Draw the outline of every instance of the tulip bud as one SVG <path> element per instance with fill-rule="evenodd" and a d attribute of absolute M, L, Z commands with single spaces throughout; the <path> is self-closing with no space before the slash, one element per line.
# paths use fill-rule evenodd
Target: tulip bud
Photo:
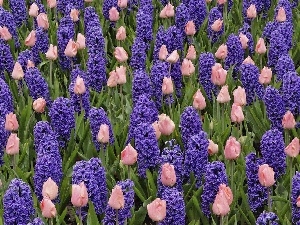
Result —
<path fill-rule="evenodd" d="M 116 185 L 112 190 L 112 192 L 108 202 L 108 205 L 114 209 L 118 210 L 119 209 L 124 208 L 125 202 L 123 193 L 122 188 L 118 185 Z"/>
<path fill-rule="evenodd" d="M 225 148 L 224 151 L 225 158 L 229 160 L 234 160 L 238 158 L 240 154 L 241 150 L 241 145 L 236 139 L 236 138 L 231 136 L 226 142 Z"/>
<path fill-rule="evenodd" d="M 50 200 L 54 200 L 58 195 L 58 187 L 56 183 L 50 178 L 52 177 L 49 177 L 45 183 L 43 185 L 42 192 L 42 196 L 45 198 L 49 198 Z"/>
<path fill-rule="evenodd" d="M 166 201 L 159 198 L 158 198 L 154 200 L 154 201 L 147 205 L 147 209 L 149 217 L 154 221 L 162 221 L 166 216 Z"/>
<path fill-rule="evenodd" d="M 158 124 L 160 132 L 164 135 L 170 135 L 175 129 L 175 124 L 170 118 L 170 117 L 165 114 L 161 114 L 160 116 L 159 114 L 159 119 Z"/>
<path fill-rule="evenodd" d="M 42 213 L 43 217 L 48 218 L 54 218 L 56 216 L 57 212 L 55 206 L 52 201 L 48 198 L 45 198 L 41 201 L 40 206 Z"/>
<path fill-rule="evenodd" d="M 179 54 L 178 54 L 177 50 L 174 50 L 169 56 L 166 60 L 167 62 L 172 63 L 176 63 L 177 62 L 179 58 Z"/>
<path fill-rule="evenodd" d="M 79 185 L 73 184 L 72 187 L 72 193 L 71 200 L 72 204 L 76 207 L 82 207 L 87 205 L 88 201 L 88 194 L 87 189 L 83 181 Z"/>
<path fill-rule="evenodd" d="M 164 163 L 162 166 L 161 171 L 161 181 L 163 185 L 173 187 L 176 182 L 176 175 L 175 171 L 174 166 L 168 163 Z"/>
<path fill-rule="evenodd" d="M 9 155 L 15 155 L 19 153 L 19 146 L 20 140 L 17 135 L 18 134 L 12 133 L 11 133 L 7 141 L 6 148 L 6 153 Z"/>
<path fill-rule="evenodd" d="M 11 75 L 13 79 L 17 80 L 21 80 L 24 76 L 24 72 L 21 65 L 17 60 L 15 64 Z"/>
<path fill-rule="evenodd" d="M 259 166 L 258 175 L 260 184 L 265 187 L 269 187 L 273 185 L 275 182 L 274 176 L 275 174 L 274 170 L 268 164 L 264 164 Z"/>
<path fill-rule="evenodd" d="M 43 113 L 45 110 L 46 103 L 45 99 L 41 98 L 36 99 L 33 103 L 33 110 L 38 113 Z"/>
<path fill-rule="evenodd" d="M 86 89 L 84 81 L 81 77 L 77 76 L 74 86 L 74 92 L 75 94 L 80 95 L 84 94 L 86 91 Z"/>
<path fill-rule="evenodd" d="M 121 163 L 125 165 L 133 165 L 137 160 L 137 156 L 138 154 L 136 150 L 132 147 L 130 143 L 129 143 L 121 153 Z"/>
<path fill-rule="evenodd" d="M 101 143 L 105 144 L 109 142 L 109 126 L 106 124 L 101 124 L 97 137 L 97 141 Z"/>
<path fill-rule="evenodd" d="M 5 125 L 5 129 L 8 131 L 14 131 L 18 129 L 19 127 L 18 120 L 17 122 L 16 114 L 15 114 L 11 112 L 12 113 L 7 114 L 6 116 Z"/>

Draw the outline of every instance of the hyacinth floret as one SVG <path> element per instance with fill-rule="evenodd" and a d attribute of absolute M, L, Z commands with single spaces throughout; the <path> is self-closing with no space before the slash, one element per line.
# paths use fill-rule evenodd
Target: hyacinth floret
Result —
<path fill-rule="evenodd" d="M 283 54 L 285 55 L 281 55 L 277 62 L 276 67 L 275 65 L 276 79 L 278 81 L 283 81 L 283 78 L 286 73 L 291 72 L 295 72 L 295 66 L 293 61 L 289 54 Z"/>
<path fill-rule="evenodd" d="M 219 19 L 223 21 L 223 17 L 221 12 L 219 11 L 217 7 L 214 7 L 210 10 L 208 18 L 207 34 L 211 42 L 214 43 L 223 35 L 224 31 L 224 23 L 223 23 L 221 28 L 220 31 L 213 31 L 211 27 L 215 21 L 219 20 Z"/>
<path fill-rule="evenodd" d="M 299 225 L 300 217 L 300 209 L 297 205 L 297 200 L 300 194 L 300 173 L 298 170 L 294 176 L 293 175 L 292 182 L 292 189 L 291 198 L 292 216 L 292 222 L 298 225 Z"/>
<path fill-rule="evenodd" d="M 6 146 L 8 137 L 9 137 L 9 132 L 5 130 L 5 117 L 1 117 L 0 115 L 0 165 L 1 167 L 4 163 L 3 158 L 5 146 Z M 1 108 L 1 103 L 0 106 Z"/>
<path fill-rule="evenodd" d="M 13 70 L 14 64 L 14 60 L 9 46 L 1 37 L 0 39 L 0 72 L 2 72 L 2 74 L 5 70 L 8 74 L 11 74 Z M 4 76 L 0 76 L 0 78 L 4 79 Z"/>
<path fill-rule="evenodd" d="M 41 53 L 46 53 L 49 47 L 49 40 L 47 31 L 42 28 L 37 28 L 36 31 L 36 40 L 35 45 L 31 48 L 33 59 L 35 64 L 39 64 L 41 61 L 41 59 L 39 55 Z"/>
<path fill-rule="evenodd" d="M 271 34 L 269 50 L 268 55 L 268 63 L 267 63 L 269 67 L 272 67 L 276 65 L 278 60 L 280 56 L 284 54 L 288 54 L 289 47 L 288 46 L 285 41 L 285 37 L 282 35 L 280 31 L 276 30 L 271 33 Z"/>
<path fill-rule="evenodd" d="M 141 5 L 136 16 L 136 37 L 140 38 L 146 42 L 150 42 L 153 38 L 153 8 L 152 3 L 149 9 L 149 5 Z"/>
<path fill-rule="evenodd" d="M 45 225 L 45 223 L 41 220 L 43 219 L 41 219 L 37 217 L 38 218 L 35 218 L 32 222 L 27 224 L 28 225 Z"/>
<path fill-rule="evenodd" d="M 7 27 L 10 33 L 11 34 L 15 44 L 16 48 L 18 48 L 20 47 L 19 36 L 18 38 L 17 28 L 13 15 L 8 11 L 4 9 L 4 8 L 0 6 L 0 26 L 3 27 Z"/>
<path fill-rule="evenodd" d="M 196 29 L 197 30 L 198 30 L 204 21 L 206 17 L 208 12 L 207 9 L 205 0 L 190 0 L 188 4 L 188 6 L 190 13 L 190 19 L 194 21 Z"/>
<path fill-rule="evenodd" d="M 176 63 L 171 65 L 171 69 L 170 71 L 171 77 L 175 87 L 175 90 L 177 98 L 180 98 L 182 94 L 181 91 L 183 84 L 182 79 L 181 66 L 181 62 L 179 59 Z"/>
<path fill-rule="evenodd" d="M 298 115 L 300 112 L 300 78 L 296 72 L 287 72 L 283 77 L 283 81 L 281 90 L 282 94 L 282 98 L 284 102 L 287 109 L 291 111 L 294 115 Z"/>
<path fill-rule="evenodd" d="M 26 1 L 24 0 L 9 0 L 9 6 L 13 15 L 14 20 L 17 27 L 20 28 L 27 20 L 27 12 Z"/>
<path fill-rule="evenodd" d="M 190 16 L 188 7 L 183 3 L 180 4 L 180 5 L 176 7 L 175 12 L 175 24 L 177 28 L 184 32 L 185 27 L 188 21 L 190 21 Z"/>
<path fill-rule="evenodd" d="M 144 69 L 139 69 L 134 72 L 132 88 L 132 97 L 133 105 L 134 103 L 135 105 L 139 98 L 142 94 L 146 95 L 149 99 L 152 97 L 153 93 L 150 77 L 149 76 Z"/>
<path fill-rule="evenodd" d="M 26 50 L 20 52 L 17 58 L 17 62 L 19 62 L 22 67 L 23 71 L 26 72 L 27 68 L 28 60 L 32 61 L 33 63 L 33 54 L 31 50 L 26 49 Z"/>
<path fill-rule="evenodd" d="M 136 37 L 132 46 L 131 47 L 131 51 L 130 66 L 135 70 L 140 69 L 145 70 L 146 68 L 146 61 L 147 55 L 146 55 L 148 47 L 148 45 L 142 38 L 138 37 Z"/>
<path fill-rule="evenodd" d="M 256 221 L 256 225 L 279 225 L 279 219 L 277 215 L 273 212 L 268 212 L 264 211 L 264 212 L 260 214 Z"/>
<path fill-rule="evenodd" d="M 14 111 L 13 98 L 12 94 L 8 85 L 4 80 L 0 78 L 0 113 L 0 117 L 5 118 L 5 116 L 6 114 Z"/>

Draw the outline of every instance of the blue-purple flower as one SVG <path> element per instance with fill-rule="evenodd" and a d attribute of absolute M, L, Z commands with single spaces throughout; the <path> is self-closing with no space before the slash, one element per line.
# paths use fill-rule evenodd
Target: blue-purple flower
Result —
<path fill-rule="evenodd" d="M 283 78 L 286 73 L 291 72 L 295 72 L 295 66 L 293 61 L 289 54 L 285 54 L 280 56 L 275 67 L 276 76 L 276 80 L 279 81 L 283 81 Z"/>
<path fill-rule="evenodd" d="M 283 77 L 283 81 L 281 91 L 283 100 L 287 109 L 291 111 L 294 115 L 296 115 L 300 113 L 300 79 L 299 75 L 295 72 L 287 72 Z"/>
<path fill-rule="evenodd" d="M 23 23 L 25 23 L 27 20 L 27 12 L 26 1 L 24 0 L 9 0 L 9 6 L 13 15 L 15 23 L 16 23 L 17 27 L 21 27 Z"/>
<path fill-rule="evenodd" d="M 209 13 L 208 19 L 207 34 L 211 42 L 214 43 L 223 35 L 224 31 L 224 24 L 223 22 L 221 28 L 219 31 L 215 31 L 212 29 L 212 25 L 217 21 L 219 20 L 223 21 L 223 17 L 221 12 L 219 11 L 217 7 L 215 7 L 211 9 Z"/>
<path fill-rule="evenodd" d="M 260 214 L 256 221 L 256 225 L 279 225 L 279 219 L 277 215 L 273 212 L 265 212 L 264 210 L 264 212 Z"/>
<path fill-rule="evenodd" d="M 136 37 L 131 47 L 131 51 L 130 66 L 135 70 L 140 69 L 145 70 L 146 68 L 146 59 L 147 57 L 146 52 L 148 48 L 148 44 L 141 38 L 140 37 Z"/>
<path fill-rule="evenodd" d="M 300 207 L 297 206 L 297 200 L 300 194 L 300 172 L 297 171 L 295 175 L 293 176 L 292 181 L 292 190 L 291 197 L 292 215 L 292 219 L 293 223 L 299 225 L 300 217 Z"/>

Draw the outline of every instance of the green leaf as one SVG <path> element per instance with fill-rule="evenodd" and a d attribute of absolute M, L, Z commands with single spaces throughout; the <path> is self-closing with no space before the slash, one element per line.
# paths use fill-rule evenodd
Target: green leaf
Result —
<path fill-rule="evenodd" d="M 95 211 L 95 209 L 92 202 L 90 200 L 89 202 L 89 208 L 87 218 L 87 225 L 98 225 L 100 224 L 98 220 L 97 215 Z"/>

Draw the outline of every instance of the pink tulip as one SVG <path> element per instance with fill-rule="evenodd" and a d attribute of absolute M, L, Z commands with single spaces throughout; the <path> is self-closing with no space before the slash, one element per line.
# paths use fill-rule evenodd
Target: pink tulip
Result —
<path fill-rule="evenodd" d="M 107 86 L 110 87 L 116 87 L 118 83 L 118 76 L 115 70 L 114 70 L 110 72 L 109 75 L 109 79 L 107 81 Z"/>
<path fill-rule="evenodd" d="M 101 143 L 105 144 L 109 142 L 109 126 L 106 124 L 101 124 L 97 137 L 97 141 Z"/>
<path fill-rule="evenodd" d="M 128 0 L 118 0 L 118 7 L 120 7 L 122 9 L 126 8 L 128 3 Z"/>
<path fill-rule="evenodd" d="M 213 68 L 212 69 L 211 80 L 213 84 L 221 86 L 225 84 L 226 81 L 227 71 L 223 69 L 221 64 L 219 63 L 215 63 L 215 65 L 211 67 Z"/>
<path fill-rule="evenodd" d="M 77 53 L 77 46 L 75 42 L 71 39 L 70 39 L 65 49 L 64 54 L 69 57 L 75 57 Z"/>
<path fill-rule="evenodd" d="M 267 51 L 264 40 L 263 38 L 259 38 L 258 42 L 257 43 L 255 48 L 255 52 L 259 54 L 263 54 Z"/>
<path fill-rule="evenodd" d="M 276 19 L 278 22 L 285 22 L 286 20 L 286 16 L 285 9 L 282 7 L 280 7 L 277 14 Z"/>
<path fill-rule="evenodd" d="M 158 121 L 155 121 L 152 125 L 152 126 L 154 129 L 157 141 L 160 137 L 161 135 L 160 129 L 159 131 L 159 126 Z"/>
<path fill-rule="evenodd" d="M 11 75 L 13 79 L 18 80 L 19 80 L 23 79 L 24 75 L 24 72 L 21 65 L 17 60 L 15 64 Z"/>
<path fill-rule="evenodd" d="M 243 64 L 250 64 L 255 65 L 255 63 L 249 55 L 243 62 Z"/>
<path fill-rule="evenodd" d="M 25 40 L 25 45 L 29 47 L 33 47 L 35 45 L 36 39 L 36 33 L 33 29 L 33 31 L 31 31 Z"/>
<path fill-rule="evenodd" d="M 231 100 L 228 89 L 228 85 L 224 85 L 221 89 L 217 97 L 217 102 L 221 103 L 225 103 L 230 101 Z"/>
<path fill-rule="evenodd" d="M 199 88 L 196 93 L 193 96 L 193 106 L 195 109 L 202 110 L 206 107 L 206 103 L 205 99 L 200 90 Z"/>
<path fill-rule="evenodd" d="M 163 78 L 162 89 L 162 93 L 165 95 L 172 94 L 174 90 L 173 87 L 173 83 L 171 77 L 165 77 Z"/>
<path fill-rule="evenodd" d="M 19 153 L 19 150 L 20 140 L 17 135 L 18 134 L 12 133 L 11 133 L 7 141 L 6 148 L 6 153 L 9 155 L 15 155 Z"/>
<path fill-rule="evenodd" d="M 54 200 L 58 195 L 58 187 L 56 183 L 50 178 L 52 177 L 49 177 L 46 182 L 44 182 L 42 190 L 42 196 L 45 198 L 49 198 L 50 200 Z"/>
<path fill-rule="evenodd" d="M 80 49 L 85 49 L 86 47 L 85 40 L 85 36 L 83 34 L 79 33 L 77 35 L 77 39 L 76 43 L 77 45 L 77 49 L 82 50 Z"/>
<path fill-rule="evenodd" d="M 232 104 L 231 115 L 231 120 L 232 122 L 241 123 L 243 120 L 244 122 L 244 115 L 242 109 L 242 107 L 234 103 Z"/>
<path fill-rule="evenodd" d="M 53 44 L 50 44 L 50 46 L 48 50 L 45 54 L 46 54 L 46 58 L 49 60 L 56 60 L 58 56 L 57 47 L 58 46 L 53 46 Z"/>
<path fill-rule="evenodd" d="M 163 185 L 172 187 L 173 186 L 175 185 L 176 181 L 176 173 L 173 165 L 172 165 L 168 163 L 164 163 L 162 166 L 161 171 L 161 176 L 160 178 Z"/>
<path fill-rule="evenodd" d="M 299 139 L 296 136 L 285 149 L 284 152 L 290 157 L 297 157 L 299 155 L 300 147 Z"/>
<path fill-rule="evenodd" d="M 161 198 L 156 198 L 154 201 L 147 205 L 147 209 L 149 217 L 154 221 L 162 221 L 166 216 L 166 201 L 164 200 L 159 199 Z"/>
<path fill-rule="evenodd" d="M 227 200 L 223 192 L 217 194 L 213 204 L 212 206 L 212 210 L 215 215 L 224 216 L 228 214 L 230 210 L 230 208 Z"/>
<path fill-rule="evenodd" d="M 164 60 L 166 60 L 168 53 L 166 45 L 162 45 L 159 51 L 159 59 L 163 61 Z"/>
<path fill-rule="evenodd" d="M 195 67 L 192 62 L 191 60 L 185 58 L 182 63 L 181 68 L 181 72 L 183 76 L 189 76 L 195 72 Z"/>
<path fill-rule="evenodd" d="M 247 18 L 252 19 L 256 18 L 257 14 L 256 7 L 254 4 L 251 4 L 247 10 Z"/>
<path fill-rule="evenodd" d="M 300 207 L 300 195 L 299 195 L 296 200 L 296 203 L 297 207 Z"/>
<path fill-rule="evenodd" d="M 196 58 L 196 51 L 194 45 L 190 45 L 187 52 L 186 57 L 187 59 L 191 60 L 195 60 Z"/>
<path fill-rule="evenodd" d="M 259 76 L 259 83 L 264 84 L 269 84 L 271 82 L 272 76 L 272 70 L 270 68 L 266 67 L 264 67 L 261 71 L 260 75 Z"/>
<path fill-rule="evenodd" d="M 166 60 L 167 62 L 172 63 L 176 63 L 179 59 L 179 55 L 177 51 L 178 50 L 174 50 L 168 57 Z"/>
<path fill-rule="evenodd" d="M 218 151 L 218 145 L 213 142 L 213 141 L 209 139 L 208 141 L 209 141 L 208 151 L 209 155 L 213 155 L 217 153 Z"/>
<path fill-rule="evenodd" d="M 10 40 L 11 38 L 12 40 L 12 36 L 9 31 L 7 27 L 5 26 L 1 27 L 0 25 L 0 34 L 1 38 L 5 40 L 6 41 Z"/>
<path fill-rule="evenodd" d="M 34 3 L 30 5 L 29 12 L 29 16 L 33 17 L 37 17 L 38 16 L 39 8 L 36 3 Z"/>
<path fill-rule="evenodd" d="M 222 5 L 226 3 L 228 1 L 226 0 L 217 0 L 217 4 L 220 5 Z"/>
<path fill-rule="evenodd" d="M 216 51 L 215 56 L 216 58 L 224 60 L 227 56 L 227 51 L 228 53 L 227 46 L 228 45 L 222 44 L 223 45 L 219 46 L 218 50 Z"/>
<path fill-rule="evenodd" d="M 271 168 L 268 164 L 264 164 L 259 166 L 258 175 L 260 184 L 265 187 L 269 187 L 273 185 L 275 182 L 274 176 L 275 174 L 273 168 Z"/>
<path fill-rule="evenodd" d="M 30 60 L 27 60 L 27 68 L 34 68 L 35 66 L 34 62 Z"/>
<path fill-rule="evenodd" d="M 43 98 L 40 98 L 36 99 L 33 103 L 33 110 L 38 113 L 43 113 L 45 111 L 46 103 L 45 99 Z"/>
<path fill-rule="evenodd" d="M 55 8 L 57 4 L 56 0 L 47 0 L 47 6 L 50 8 Z"/>
<path fill-rule="evenodd" d="M 41 201 L 40 206 L 42 213 L 43 217 L 48 218 L 54 218 L 56 216 L 57 212 L 55 206 L 52 201 L 48 198 L 45 198 Z"/>
<path fill-rule="evenodd" d="M 130 143 L 129 143 L 121 153 L 121 163 L 124 165 L 131 165 L 135 164 L 135 163 L 137 160 L 137 156 L 138 154 L 136 150 L 132 147 Z"/>
<path fill-rule="evenodd" d="M 117 31 L 116 38 L 117 40 L 122 41 L 126 39 L 126 31 L 125 27 L 121 26 L 122 27 L 119 27 Z"/>
<path fill-rule="evenodd" d="M 195 25 L 193 21 L 191 20 L 192 21 L 188 21 L 185 27 L 185 31 L 186 35 L 191 36 L 195 35 L 196 31 Z"/>
<path fill-rule="evenodd" d="M 219 190 L 218 193 L 219 193 L 223 192 L 224 196 L 226 199 L 230 207 L 231 203 L 232 205 L 233 199 L 233 194 L 231 189 L 229 189 L 231 188 L 225 185 L 227 184 L 222 184 L 219 186 Z"/>
<path fill-rule="evenodd" d="M 7 114 L 6 116 L 5 125 L 5 129 L 8 131 L 14 131 L 18 129 L 19 127 L 18 120 L 17 122 L 16 114 L 15 114 L 11 112 L 12 113 Z"/>
<path fill-rule="evenodd" d="M 169 136 L 167 135 L 170 135 L 175 129 L 175 124 L 170 118 L 170 117 L 165 114 L 162 114 L 158 116 L 159 118 L 158 124 L 160 132 L 161 132 L 161 134 Z"/>
<path fill-rule="evenodd" d="M 240 41 L 242 45 L 242 48 L 245 49 L 249 46 L 248 45 L 249 40 L 246 35 L 245 35 L 241 33 L 239 35 Z"/>
<path fill-rule="evenodd" d="M 81 95 L 85 93 L 86 91 L 85 83 L 84 82 L 83 78 L 79 77 L 78 75 L 75 81 L 74 88 L 74 93 L 78 95 Z"/>
<path fill-rule="evenodd" d="M 120 16 L 119 18 L 119 13 L 117 9 L 114 7 L 112 7 L 109 11 L 109 19 L 111 22 L 115 22 L 119 20 Z"/>
<path fill-rule="evenodd" d="M 238 87 L 238 88 L 233 91 L 234 101 L 235 104 L 241 106 L 242 106 L 246 105 L 247 101 L 246 103 L 246 94 L 245 89 L 239 86 Z"/>
<path fill-rule="evenodd" d="M 123 62 L 127 61 L 128 57 L 128 55 L 124 48 L 122 47 L 116 47 L 114 51 L 114 56 L 117 60 L 119 62 Z"/>
<path fill-rule="evenodd" d="M 174 17 L 175 14 L 174 7 L 172 4 L 168 3 L 163 9 L 160 13 L 160 18 L 169 18 Z"/>
<path fill-rule="evenodd" d="M 124 66 L 119 66 L 121 67 L 116 67 L 117 80 L 117 84 L 120 84 L 121 85 L 126 83 L 126 67 Z"/>
<path fill-rule="evenodd" d="M 118 210 L 119 209 L 123 208 L 125 203 L 124 197 L 122 189 L 119 185 L 116 185 L 112 190 L 112 192 L 108 202 L 108 205 L 114 209 Z"/>
<path fill-rule="evenodd" d="M 224 155 L 226 159 L 230 160 L 234 160 L 238 158 L 240 154 L 241 150 L 241 145 L 236 139 L 236 138 L 231 136 L 226 142 L 225 148 L 224 151 Z"/>
<path fill-rule="evenodd" d="M 40 13 L 37 17 L 37 21 L 38 27 L 40 27 L 46 30 L 49 28 L 49 24 L 47 14 L 43 13 Z"/>
<path fill-rule="evenodd" d="M 214 22 L 211 26 L 211 29 L 216 32 L 218 32 L 222 29 L 223 21 L 224 20 L 219 19 L 215 21 Z"/>
<path fill-rule="evenodd" d="M 79 10 L 75 9 L 71 9 L 70 16 L 73 22 L 75 22 L 79 21 Z"/>
<path fill-rule="evenodd" d="M 72 185 L 72 193 L 71 200 L 72 204 L 76 207 L 82 207 L 87 205 L 88 201 L 88 194 L 86 186 L 83 181 L 79 185 L 75 184 Z"/>
<path fill-rule="evenodd" d="M 284 129 L 291 129 L 295 128 L 296 124 L 296 122 L 293 114 L 289 111 L 287 111 L 284 116 L 282 120 L 282 124 Z"/>

